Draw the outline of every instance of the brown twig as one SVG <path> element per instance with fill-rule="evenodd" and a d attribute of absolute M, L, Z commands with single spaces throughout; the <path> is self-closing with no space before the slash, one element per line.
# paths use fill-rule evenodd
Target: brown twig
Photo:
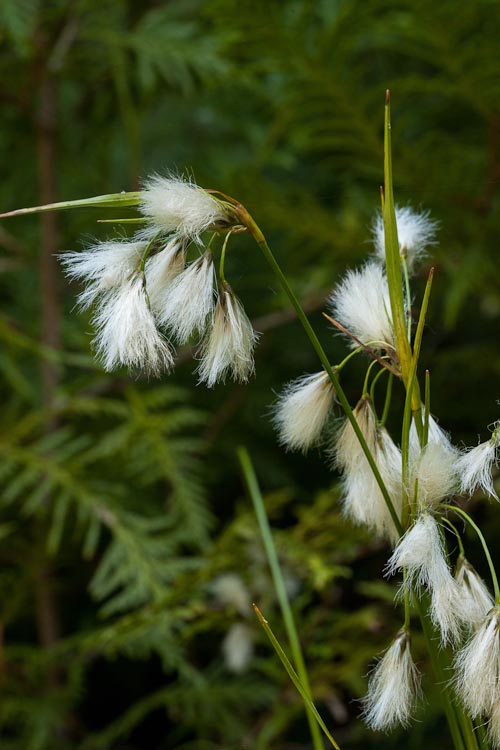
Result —
<path fill-rule="evenodd" d="M 327 313 L 323 312 L 322 315 L 335 327 L 343 333 L 351 338 L 355 343 L 366 351 L 372 359 L 376 360 L 380 365 L 398 377 L 401 378 L 401 372 L 382 358 L 372 349 L 362 342 L 351 332 L 340 323 L 328 315 Z"/>

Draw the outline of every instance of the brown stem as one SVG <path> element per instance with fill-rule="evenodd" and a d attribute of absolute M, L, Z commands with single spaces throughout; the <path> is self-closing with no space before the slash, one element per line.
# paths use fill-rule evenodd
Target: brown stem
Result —
<path fill-rule="evenodd" d="M 43 648 L 49 648 L 60 639 L 61 633 L 60 622 L 53 584 L 50 572 L 45 561 L 41 569 L 36 576 L 35 583 L 36 620 L 38 637 L 40 644 Z"/>
<path fill-rule="evenodd" d="M 48 212 L 40 215 L 40 252 L 39 267 L 41 302 L 41 341 L 44 345 L 59 350 L 61 341 L 60 336 L 60 306 L 57 263 L 55 255 L 58 245 L 58 219 L 56 213 Z M 38 177 L 40 200 L 42 204 L 56 202 L 56 191 L 55 166 L 56 152 L 56 99 L 55 82 L 49 74 L 44 73 L 39 88 L 39 104 L 36 114 Z M 53 405 L 59 378 L 57 367 L 47 359 L 42 359 L 41 364 L 41 372 L 43 400 L 44 406 L 49 408 Z"/>
<path fill-rule="evenodd" d="M 56 181 L 57 103 L 56 83 L 48 68 L 50 46 L 47 39 L 41 34 L 37 39 L 38 53 L 36 61 L 36 75 L 41 71 L 38 86 L 38 96 L 34 116 L 36 140 L 39 197 L 42 204 L 55 202 L 57 198 Z M 61 339 L 61 318 L 57 263 L 55 256 L 59 242 L 58 218 L 56 213 L 49 212 L 40 215 L 40 247 L 39 270 L 40 294 L 40 339 L 42 344 L 53 349 L 60 349 Z M 44 648 L 53 645 L 60 637 L 59 613 L 52 583 L 51 566 L 47 558 L 42 558 L 35 582 L 35 595 L 36 617 L 39 642 Z M 56 364 L 47 358 L 41 358 L 40 371 L 43 407 L 49 410 L 53 408 L 60 379 L 59 371 Z M 48 433 L 57 428 L 57 421 L 52 417 L 47 420 L 44 430 Z M 45 536 L 45 525 L 41 523 L 37 533 Z M 50 498 L 45 498 L 46 503 L 50 503 Z"/>

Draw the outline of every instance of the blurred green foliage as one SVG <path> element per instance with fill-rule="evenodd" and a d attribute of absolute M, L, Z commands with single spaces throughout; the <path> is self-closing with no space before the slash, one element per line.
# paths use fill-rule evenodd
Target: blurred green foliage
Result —
<path fill-rule="evenodd" d="M 0 318 L 1 432 L 0 733 L 3 750 L 161 750 L 174 747 L 195 750 L 307 748 L 310 743 L 300 701 L 253 619 L 216 595 L 217 581 L 228 573 L 239 578 L 250 599 L 256 599 L 284 642 L 267 565 L 234 456 L 234 446 L 243 440 L 255 459 L 295 609 L 317 703 L 342 747 L 398 747 L 403 737 L 370 736 L 356 717 L 369 663 L 386 646 L 401 620 L 392 603 L 393 585 L 380 579 L 387 551 L 365 533 L 342 521 L 325 453 L 289 457 L 278 448 L 268 417 L 274 393 L 287 380 L 318 365 L 274 280 L 248 238 L 239 238 L 227 260 L 227 275 L 263 335 L 257 356 L 257 379 L 249 385 L 195 389 L 188 356 L 169 380 L 158 384 L 121 374 L 105 375 L 91 357 L 88 318 L 71 313 L 75 292 L 58 271 L 52 254 L 79 245 L 81 235 L 105 237 L 111 229 L 96 225 L 97 211 L 79 211 L 46 221 L 30 218 L 0 224 L 2 312 Z M 493 0 L 464 3 L 424 0 L 295 0 L 136 2 L 128 0 L 3 0 L 0 4 L 0 72 L 2 105 L 0 205 L 2 209 L 136 188 L 144 174 L 167 169 L 191 170 L 201 185 L 220 189 L 244 202 L 262 226 L 335 362 L 345 346 L 328 332 L 319 315 L 325 295 L 346 266 L 362 261 L 382 177 L 382 107 L 385 88 L 393 90 L 395 190 L 398 201 L 429 209 L 442 226 L 434 260 L 436 277 L 423 358 L 432 373 L 433 411 L 457 441 L 473 441 L 498 414 L 500 288 L 497 269 L 500 166 L 500 5 Z M 220 647 L 232 624 L 246 622 L 256 651 L 244 673 L 230 673 Z M 404 744 L 411 748 L 444 746 L 438 703 L 429 687 L 428 702 Z M 479 510 L 490 540 L 500 529 L 494 507 Z M 344 385 L 353 399 L 358 392 L 360 371 L 353 367 Z M 478 550 L 470 557 L 484 571 Z"/>

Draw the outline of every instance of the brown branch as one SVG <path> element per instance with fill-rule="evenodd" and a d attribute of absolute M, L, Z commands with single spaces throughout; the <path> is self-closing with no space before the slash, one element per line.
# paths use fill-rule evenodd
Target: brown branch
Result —
<path fill-rule="evenodd" d="M 366 351 L 372 359 L 376 360 L 380 365 L 398 377 L 401 377 L 401 372 L 391 365 L 385 360 L 379 356 L 378 356 L 376 352 L 365 344 L 339 322 L 334 319 L 324 312 L 321 314 L 334 326 L 344 334 L 350 337 L 355 343 Z"/>
<path fill-rule="evenodd" d="M 55 80 L 48 69 L 48 59 L 50 52 L 50 41 L 40 30 L 36 37 L 37 53 L 34 60 L 34 76 L 38 83 L 34 119 L 40 204 L 56 202 L 57 95 Z M 58 215 L 50 212 L 40 215 L 40 246 L 39 269 L 40 297 L 40 341 L 43 347 L 55 350 L 61 349 L 61 310 L 58 280 L 58 268 L 55 256 L 59 242 Z M 39 642 L 46 649 L 59 640 L 61 632 L 59 610 L 53 584 L 52 565 L 42 552 L 34 583 L 36 624 Z M 50 413 L 44 428 L 48 434 L 57 428 L 57 419 L 53 412 L 60 379 L 58 364 L 45 357 L 40 360 L 40 371 L 43 407 Z M 47 532 L 46 524 L 39 520 L 36 531 L 38 536 L 44 538 Z M 48 683 L 57 683 L 61 676 L 51 672 L 47 677 Z M 50 497 L 45 497 L 45 503 L 50 503 Z"/>

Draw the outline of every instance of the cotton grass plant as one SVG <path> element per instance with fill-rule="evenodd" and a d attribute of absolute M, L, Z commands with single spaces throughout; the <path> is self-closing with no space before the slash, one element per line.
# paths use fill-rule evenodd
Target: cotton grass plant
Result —
<path fill-rule="evenodd" d="M 420 669 L 412 657 L 412 633 L 419 618 L 455 750 L 476 750 L 500 747 L 500 590 L 491 557 L 481 530 L 461 505 L 477 491 L 498 500 L 492 476 L 500 444 L 500 419 L 492 423 L 489 439 L 467 449 L 456 447 L 431 409 L 429 373 L 420 385 L 420 352 L 433 276 L 432 269 L 416 316 L 411 277 L 435 244 L 437 225 L 428 212 L 395 205 L 392 186 L 390 102 L 386 97 L 384 181 L 381 211 L 372 225 L 373 253 L 362 267 L 349 270 L 334 286 L 325 318 L 330 326 L 344 336 L 351 353 L 334 366 L 321 344 L 258 225 L 239 201 L 176 175 L 151 177 L 141 191 L 15 211 L 7 215 L 88 206 L 135 206 L 140 214 L 133 237 L 96 243 L 81 252 L 65 253 L 60 259 L 67 276 L 83 285 L 77 298 L 80 308 L 93 308 L 94 350 L 107 371 L 122 366 L 158 377 L 175 366 L 175 345 L 194 344 L 196 351 L 198 381 L 211 387 L 229 377 L 244 383 L 255 373 L 254 350 L 258 339 L 241 300 L 226 277 L 225 259 L 240 232 L 252 236 L 288 297 L 320 362 L 318 373 L 299 375 L 285 387 L 275 403 L 273 419 L 280 443 L 288 450 L 306 451 L 313 446 L 324 446 L 326 458 L 341 474 L 343 512 L 354 522 L 365 526 L 387 546 L 386 577 L 400 581 L 395 599 L 401 610 L 401 627 L 371 670 L 360 714 L 373 730 L 386 731 L 410 725 L 422 701 Z M 247 452 L 240 450 L 240 459 L 248 490 L 254 504 L 284 618 L 293 665 L 260 611 L 258 617 L 305 703 L 315 750 L 323 747 L 319 726 L 334 747 L 339 747 L 316 710 L 298 636 L 256 478 Z M 465 521 L 479 537 L 491 574 L 492 592 L 469 562 L 453 516 Z M 343 372 L 353 357 L 364 357 L 368 365 L 357 403 L 350 405 L 342 386 Z M 399 431 L 391 435 L 387 428 L 392 392 L 397 383 L 405 396 Z M 246 639 L 246 657 L 252 648 L 244 624 L 229 634 L 223 649 L 234 670 L 243 668 L 234 654 L 234 643 Z M 460 549 L 457 557 L 450 550 L 450 541 Z"/>

